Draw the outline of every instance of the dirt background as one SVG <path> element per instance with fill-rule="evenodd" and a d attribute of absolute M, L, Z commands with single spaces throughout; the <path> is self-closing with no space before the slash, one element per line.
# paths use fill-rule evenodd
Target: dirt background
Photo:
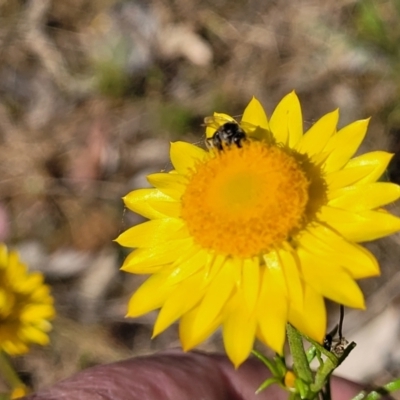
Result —
<path fill-rule="evenodd" d="M 0 239 L 17 248 L 32 269 L 42 271 L 52 287 L 58 313 L 51 336 L 51 346 L 33 349 L 28 355 L 13 360 L 24 381 L 36 389 L 46 386 L 83 368 L 179 345 L 175 326 L 154 340 L 150 340 L 153 314 L 134 321 L 124 318 L 128 298 L 143 279 L 118 271 L 127 252 L 111 242 L 118 234 L 142 219 L 123 209 L 121 197 L 133 189 L 147 186 L 145 175 L 169 168 L 168 149 L 170 140 L 184 139 L 194 143 L 204 141 L 203 118 L 217 110 L 238 116 L 253 94 L 261 100 L 269 114 L 284 95 L 295 89 L 301 100 L 306 129 L 323 114 L 339 107 L 341 111 L 340 125 L 372 115 L 369 132 L 361 151 L 383 149 L 395 152 L 400 150 L 400 45 L 400 1 L 237 0 L 152 0 L 148 1 L 84 0 L 0 0 Z M 359 344 L 340 372 L 353 379 L 382 383 L 400 374 L 399 317 L 399 235 L 369 245 L 382 263 L 382 277 L 362 283 L 368 298 L 368 312 L 347 311 L 344 332 L 347 338 Z M 202 346 L 211 351 L 222 350 L 221 337 L 217 334 Z M 396 156 L 386 177 L 393 181 L 400 181 L 398 161 Z M 337 306 L 331 305 L 331 326 L 337 321 Z"/>

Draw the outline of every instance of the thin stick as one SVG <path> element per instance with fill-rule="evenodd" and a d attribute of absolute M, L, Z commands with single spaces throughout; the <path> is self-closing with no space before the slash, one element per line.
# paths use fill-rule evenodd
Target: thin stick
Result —
<path fill-rule="evenodd" d="M 339 342 L 341 342 L 343 338 L 342 330 L 344 318 L 344 306 L 342 305 L 340 305 L 340 317 L 338 331 L 339 338 Z"/>

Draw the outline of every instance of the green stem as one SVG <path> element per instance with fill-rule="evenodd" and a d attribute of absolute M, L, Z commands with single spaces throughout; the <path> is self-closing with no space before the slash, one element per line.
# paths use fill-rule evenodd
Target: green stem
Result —
<path fill-rule="evenodd" d="M 279 374 L 278 368 L 275 366 L 274 362 L 273 362 L 263 355 L 257 351 L 256 350 L 252 350 L 252 354 L 258 358 L 259 360 L 263 362 L 272 373 L 274 376 L 278 376 Z"/>
<path fill-rule="evenodd" d="M 379 399 L 383 396 L 385 396 L 398 390 L 400 390 L 400 379 L 396 380 L 388 383 L 382 386 L 381 387 L 370 392 L 369 393 L 364 391 L 361 392 L 352 399 L 353 400 L 375 400 Z"/>
<path fill-rule="evenodd" d="M 320 398 L 321 396 L 322 400 L 330 400 L 332 399 L 331 394 L 331 386 L 330 375 L 328 375 L 325 379 L 324 383 L 323 388 L 319 391 L 316 393 L 320 393 Z"/>
<path fill-rule="evenodd" d="M 6 354 L 2 351 L 0 351 L 0 372 L 1 376 L 5 379 L 9 386 L 13 389 L 20 387 L 24 387 L 25 386 L 23 382 L 22 382 L 12 366 Z"/>
<path fill-rule="evenodd" d="M 313 377 L 312 372 L 310 368 L 304 348 L 301 334 L 291 325 L 287 323 L 287 333 L 290 352 L 293 358 L 294 370 L 297 376 L 304 382 L 310 384 L 313 382 Z"/>
<path fill-rule="evenodd" d="M 384 385 L 383 388 L 389 392 L 390 393 L 392 393 L 398 390 L 400 390 L 400 379 L 397 379 L 397 380 L 390 382 Z"/>

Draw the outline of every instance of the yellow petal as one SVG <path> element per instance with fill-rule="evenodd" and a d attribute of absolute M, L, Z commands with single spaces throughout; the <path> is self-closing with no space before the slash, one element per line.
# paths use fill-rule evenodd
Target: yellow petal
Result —
<path fill-rule="evenodd" d="M 349 161 L 344 168 L 346 169 L 360 166 L 371 167 L 371 172 L 362 179 L 359 183 L 368 183 L 377 181 L 384 173 L 387 168 L 390 161 L 393 158 L 394 154 L 382 151 L 373 151 L 354 158 Z"/>
<path fill-rule="evenodd" d="M 34 323 L 39 320 L 44 319 L 49 319 L 55 316 L 55 312 L 54 308 L 52 304 L 45 304 L 41 303 L 41 304 L 32 303 L 26 305 L 20 313 L 21 320 L 25 323 Z"/>
<path fill-rule="evenodd" d="M 333 193 L 337 190 L 349 186 L 354 185 L 361 181 L 370 171 L 371 173 L 371 168 L 367 166 L 368 167 L 359 166 L 361 167 L 356 167 L 349 169 L 342 169 L 326 175 L 325 180 L 328 186 L 328 192 Z"/>
<path fill-rule="evenodd" d="M 43 275 L 38 272 L 29 273 L 23 280 L 14 275 L 18 271 L 13 269 L 8 268 L 7 274 L 12 282 L 13 280 L 13 285 L 16 290 L 21 293 L 25 293 L 27 294 L 33 291 L 37 287 L 43 284 Z"/>
<path fill-rule="evenodd" d="M 329 206 L 355 211 L 361 211 L 375 209 L 395 201 L 400 198 L 400 187 L 399 185 L 387 182 L 377 182 L 373 183 L 369 183 L 364 185 L 357 185 L 345 187 L 329 193 Z"/>
<path fill-rule="evenodd" d="M 21 340 L 17 339 L 16 339 L 12 341 L 4 341 L 1 346 L 7 354 L 12 355 L 20 355 L 25 353 L 29 351 L 29 347 L 22 342 Z"/>
<path fill-rule="evenodd" d="M 47 304 L 53 304 L 53 299 L 50 295 L 50 290 L 49 286 L 45 285 L 42 285 L 34 289 L 30 296 L 33 301 L 40 302 L 44 302 Z"/>
<path fill-rule="evenodd" d="M 302 309 L 304 300 L 303 286 L 301 282 L 300 276 L 300 272 L 299 261 L 294 253 L 283 249 L 278 251 L 278 255 L 280 260 L 280 264 L 282 268 L 285 278 L 286 284 L 288 291 L 289 301 L 294 305 L 300 309 Z"/>
<path fill-rule="evenodd" d="M 295 307 L 290 306 L 289 313 L 289 322 L 301 332 L 307 335 L 320 343 L 322 343 L 325 336 L 327 320 L 324 300 L 322 296 L 311 288 L 310 286 L 306 285 L 305 288 L 304 306 L 303 310 L 300 310 Z"/>
<path fill-rule="evenodd" d="M 305 249 L 311 255 L 316 258 L 321 265 L 339 267 L 344 267 L 350 273 L 352 277 L 357 279 L 375 276 L 379 275 L 379 266 L 374 256 L 368 251 L 362 247 L 346 240 L 335 232 L 324 225 L 319 225 L 303 234 L 300 241 L 300 246 Z"/>
<path fill-rule="evenodd" d="M 367 249 L 359 245 L 353 244 L 354 254 L 347 254 L 345 255 L 341 254 L 338 260 L 351 275 L 354 279 L 360 279 L 380 275 L 380 271 L 378 262 L 373 254 Z M 350 263 L 350 257 L 352 257 L 353 263 Z M 363 263 L 361 266 L 361 261 Z M 347 262 L 343 261 L 346 260 Z"/>
<path fill-rule="evenodd" d="M 269 125 L 277 141 L 286 145 L 289 145 L 289 147 L 294 148 L 300 140 L 303 134 L 301 107 L 296 93 L 293 91 L 284 97 L 277 106 L 271 117 Z"/>
<path fill-rule="evenodd" d="M 185 314 L 184 314 L 180 320 L 179 329 L 179 335 L 184 351 L 188 351 L 199 344 L 205 341 L 221 324 L 221 316 L 218 316 L 216 319 L 207 321 L 205 325 L 198 329 L 197 320 L 198 319 L 199 307 L 197 307 Z"/>
<path fill-rule="evenodd" d="M 207 157 L 208 153 L 204 150 L 199 147 L 186 142 L 178 141 L 171 144 L 170 156 L 172 164 L 178 173 L 184 175 L 191 171 L 195 169 L 196 164 L 202 161 Z"/>
<path fill-rule="evenodd" d="M 280 268 L 269 268 L 268 263 L 264 270 L 257 313 L 257 317 L 259 324 L 259 328 L 262 338 L 268 346 L 278 353 L 282 355 L 285 338 L 285 333 L 288 309 L 288 302 L 285 279 Z"/>
<path fill-rule="evenodd" d="M 204 271 L 192 276 L 179 284 L 176 288 L 166 300 L 160 311 L 153 330 L 153 337 L 159 334 L 167 328 L 184 314 L 190 311 L 200 301 L 203 296 L 205 291 L 204 280 Z"/>
<path fill-rule="evenodd" d="M 207 272 L 206 273 L 206 277 L 208 281 L 212 281 L 217 274 L 218 274 L 220 270 L 224 265 L 227 259 L 226 255 L 210 253 L 208 255 L 208 259 L 206 265 Z M 232 271 L 233 272 L 235 271 L 236 267 L 237 266 L 231 265 Z M 236 282 L 236 277 L 232 277 L 232 281 Z"/>
<path fill-rule="evenodd" d="M 150 219 L 161 218 L 165 216 L 158 211 L 154 209 L 152 205 L 156 202 L 172 202 L 173 199 L 156 189 L 139 189 L 131 192 L 123 198 L 123 200 L 127 208 L 145 217 Z"/>
<path fill-rule="evenodd" d="M 258 258 L 252 259 L 246 259 L 243 264 L 242 273 L 242 289 L 243 293 L 244 301 L 248 309 L 249 313 L 253 312 L 255 306 L 259 295 L 260 279 L 259 269 L 260 269 Z"/>
<path fill-rule="evenodd" d="M 326 181 L 329 186 L 329 190 L 331 191 L 355 184 L 365 184 L 375 182 L 382 176 L 394 154 L 381 151 L 365 153 L 364 155 L 351 159 L 342 170 L 336 171 L 326 176 Z"/>
<path fill-rule="evenodd" d="M 52 325 L 48 320 L 44 319 L 39 319 L 35 321 L 31 321 L 32 324 L 38 329 L 44 332 L 50 332 L 52 329 Z M 54 318 L 53 317 L 55 314 L 54 310 L 53 313 L 50 318 Z"/>
<path fill-rule="evenodd" d="M 323 221 L 329 221 L 330 226 L 338 231 L 348 240 L 356 242 L 363 242 L 375 240 L 392 234 L 396 232 L 400 231 L 400 219 L 397 217 L 385 211 L 365 211 L 357 213 L 331 208 L 323 208 L 320 219 Z M 348 217 L 346 220 L 346 214 L 347 213 Z"/>
<path fill-rule="evenodd" d="M 152 247 L 164 244 L 167 241 L 179 239 L 184 239 L 188 237 L 188 232 L 184 229 L 185 223 L 181 220 L 169 218 L 162 219 L 158 219 L 145 222 L 128 229 L 120 235 L 115 241 L 122 246 L 134 248 L 148 247 Z"/>
<path fill-rule="evenodd" d="M 350 307 L 363 309 L 365 308 L 364 297 L 359 287 L 349 273 L 343 268 L 328 263 L 325 258 L 319 258 L 303 248 L 299 248 L 298 252 L 305 282 L 311 286 L 316 291 L 323 296 L 343 305 Z"/>
<path fill-rule="evenodd" d="M 207 272 L 208 254 L 207 250 L 201 249 L 200 250 L 197 246 L 193 246 L 188 253 L 182 253 L 178 256 L 176 258 L 174 262 L 171 266 L 171 272 L 167 279 L 169 283 L 179 283 L 193 275 L 197 273 L 199 270 L 204 268 L 205 272 L 205 280 L 207 277 Z"/>
<path fill-rule="evenodd" d="M 280 259 L 276 251 L 271 251 L 266 254 L 265 253 L 263 257 L 265 264 L 270 272 L 275 274 L 271 277 L 274 279 L 276 285 L 280 285 L 278 289 L 288 297 L 288 295 L 285 276 L 283 270 Z M 264 276 L 264 281 L 266 279 Z"/>
<path fill-rule="evenodd" d="M 256 322 L 255 314 L 250 314 L 243 298 L 238 295 L 233 301 L 234 304 L 231 305 L 231 311 L 224 321 L 223 324 L 223 339 L 226 352 L 228 356 L 236 368 L 247 359 L 253 347 L 255 336 L 257 323 Z"/>
<path fill-rule="evenodd" d="M 127 317 L 137 317 L 159 308 L 164 304 L 166 300 L 171 294 L 176 286 L 167 284 L 166 281 L 167 273 L 162 273 L 154 274 L 147 279 L 132 296 L 129 302 L 128 307 Z"/>
<path fill-rule="evenodd" d="M 242 118 L 241 123 L 245 122 L 258 127 L 261 127 L 262 129 L 269 130 L 269 126 L 267 117 L 264 109 L 258 99 L 253 97 L 245 109 Z"/>
<path fill-rule="evenodd" d="M 366 134 L 369 121 L 369 118 L 368 119 L 356 121 L 346 126 L 337 132 L 329 141 L 324 149 L 324 152 L 331 152 L 325 163 L 325 171 L 330 172 L 337 171 L 345 165 L 355 153 L 364 139 Z"/>
<path fill-rule="evenodd" d="M 169 173 L 156 173 L 147 176 L 148 182 L 155 187 L 160 191 L 171 198 L 176 200 L 180 200 L 183 193 L 186 187 L 186 178 L 181 175 L 177 174 Z"/>
<path fill-rule="evenodd" d="M 241 288 L 242 286 L 242 274 L 244 262 L 245 260 L 238 258 L 233 258 L 229 261 L 231 262 L 233 266 L 232 271 L 232 275 L 233 281 L 234 281 L 237 288 Z"/>
<path fill-rule="evenodd" d="M 186 253 L 193 245 L 192 238 L 166 242 L 161 245 L 148 248 L 142 248 L 135 250 L 129 254 L 122 265 L 121 270 L 128 272 L 140 274 L 145 274 L 157 272 L 161 266 L 173 263 L 177 258 L 177 254 L 182 255 L 186 255 Z"/>
<path fill-rule="evenodd" d="M 359 242 L 359 240 L 355 240 L 352 233 L 357 227 L 358 224 L 365 224 L 369 221 L 359 213 L 352 211 L 334 207 L 329 205 L 327 206 L 322 206 L 318 215 L 318 219 L 320 222 L 324 222 L 343 236 L 346 240 L 352 241 Z M 350 226 L 350 232 L 348 230 Z"/>
<path fill-rule="evenodd" d="M 49 337 L 47 334 L 40 330 L 34 327 L 30 326 L 24 326 L 19 330 L 18 334 L 21 339 L 26 342 L 30 342 L 39 344 L 44 346 L 48 344 L 49 342 Z"/>
<path fill-rule="evenodd" d="M 233 262 L 227 261 L 211 281 L 204 297 L 202 301 L 199 305 L 196 321 L 194 323 L 194 329 L 198 329 L 200 331 L 212 321 L 217 318 L 218 315 L 229 299 L 235 286 L 234 277 L 234 267 Z"/>
<path fill-rule="evenodd" d="M 336 131 L 336 127 L 338 122 L 339 114 L 339 110 L 334 111 L 329 113 L 320 118 L 304 135 L 298 145 L 296 149 L 301 153 L 305 153 L 312 157 L 315 154 L 321 153 L 331 137 L 333 136 Z"/>
<path fill-rule="evenodd" d="M 181 214 L 181 203 L 178 201 L 149 201 L 148 206 L 152 208 L 155 212 L 157 212 L 160 216 L 159 218 L 167 217 L 176 218 L 180 218 Z M 173 200 L 172 197 L 171 200 Z M 153 219 L 155 218 L 150 218 Z"/>

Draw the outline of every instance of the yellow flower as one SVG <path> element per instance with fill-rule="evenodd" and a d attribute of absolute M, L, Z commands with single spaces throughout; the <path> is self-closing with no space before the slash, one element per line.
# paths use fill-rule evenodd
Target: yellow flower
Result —
<path fill-rule="evenodd" d="M 49 287 L 43 284 L 43 277 L 41 273 L 37 272 L 28 272 L 26 266 L 18 259 L 18 254 L 14 251 L 9 252 L 4 244 L 0 244 L 0 348 L 11 355 L 18 355 L 27 352 L 29 344 L 34 343 L 42 345 L 48 344 L 49 340 L 47 333 L 51 328 L 49 320 L 56 314 L 53 305 L 53 299 L 49 291 Z"/>
<path fill-rule="evenodd" d="M 21 398 L 27 395 L 29 392 L 26 387 L 27 386 L 21 386 L 14 388 L 11 393 L 10 396 L 12 400 Z"/>
<path fill-rule="evenodd" d="M 284 380 L 284 386 L 290 391 L 295 389 L 296 376 L 293 371 L 289 370 L 285 373 Z"/>
<path fill-rule="evenodd" d="M 240 148 L 234 144 L 207 151 L 185 142 L 171 143 L 171 160 L 175 169 L 169 173 L 152 174 L 147 178 L 154 188 L 135 190 L 123 198 L 127 207 L 150 220 L 129 229 L 117 238 L 119 244 L 136 249 L 125 260 L 121 270 L 133 273 L 152 275 L 131 298 L 127 316 L 136 317 L 161 307 L 154 329 L 155 336 L 180 318 L 180 339 L 185 350 L 192 349 L 222 325 L 224 343 L 227 353 L 236 366 L 246 360 L 256 337 L 281 354 L 285 339 L 285 326 L 288 321 L 304 333 L 321 342 L 326 330 L 325 297 L 349 307 L 364 308 L 363 294 L 354 280 L 379 275 L 378 263 L 370 252 L 356 243 L 373 240 L 400 230 L 400 219 L 384 211 L 381 207 L 400 198 L 400 188 L 395 184 L 377 181 L 386 169 L 392 155 L 380 150 L 352 158 L 365 136 L 368 120 L 357 121 L 337 131 L 338 111 L 327 113 L 303 135 L 301 108 L 296 94 L 292 92 L 283 98 L 269 120 L 258 100 L 253 98 L 245 110 L 240 124 L 248 136 Z M 206 135 L 210 139 L 218 127 L 234 119 L 224 114 L 215 114 L 214 121 L 222 121 L 216 126 L 207 128 Z"/>

